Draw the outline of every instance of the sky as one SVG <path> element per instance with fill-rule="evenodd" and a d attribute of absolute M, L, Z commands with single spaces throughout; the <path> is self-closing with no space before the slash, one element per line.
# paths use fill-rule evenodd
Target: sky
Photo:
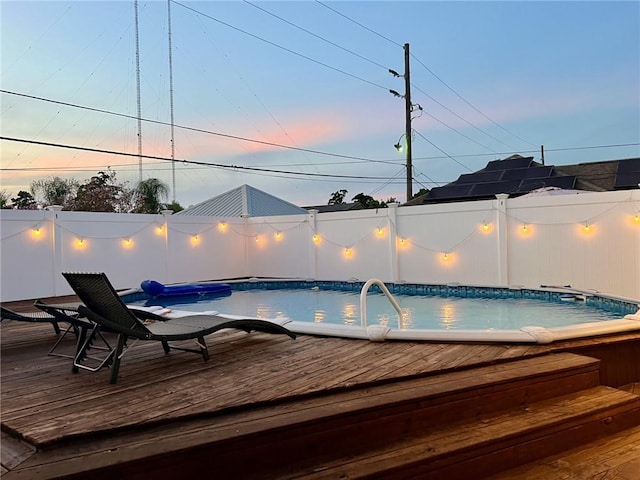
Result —
<path fill-rule="evenodd" d="M 560 165 L 640 156 L 640 2 L 484 1 L 138 1 L 137 45 L 134 1 L 4 1 L 0 1 L 1 85 L 0 189 L 12 197 L 35 181 L 56 176 L 84 181 L 110 166 L 119 180 L 133 187 L 139 179 L 158 178 L 171 188 L 170 198 L 187 208 L 246 183 L 299 206 L 324 205 L 334 192 L 345 188 L 347 201 L 360 192 L 381 200 L 406 200 L 406 157 L 393 144 L 405 144 L 405 100 L 390 94 L 389 89 L 405 95 L 404 45 L 409 43 L 412 116 L 413 192 L 454 181 L 459 175 L 483 168 L 489 161 L 519 154 L 540 160 L 543 144 L 546 165 Z M 145 157 L 140 163 L 139 144 Z"/>

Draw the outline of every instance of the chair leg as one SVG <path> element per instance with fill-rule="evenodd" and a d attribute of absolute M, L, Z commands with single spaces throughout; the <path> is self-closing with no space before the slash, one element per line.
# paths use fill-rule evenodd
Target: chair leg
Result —
<path fill-rule="evenodd" d="M 77 338 L 77 331 L 72 324 L 68 326 L 62 334 L 58 334 L 58 338 L 57 340 L 50 350 L 48 354 L 50 356 L 57 356 L 67 358 L 75 358 L 75 353 L 76 355 L 78 351 Z M 55 353 L 55 351 L 64 338 L 70 331 L 74 331 L 76 335 L 76 347 L 74 355 L 70 355 L 59 353 Z"/>
<path fill-rule="evenodd" d="M 169 354 L 171 348 L 167 341 L 161 341 L 165 354 Z"/>
<path fill-rule="evenodd" d="M 61 331 L 59 326 L 57 322 L 51 322 L 53 327 L 56 334 L 57 335 L 59 335 Z"/>
<path fill-rule="evenodd" d="M 111 377 L 110 384 L 116 384 L 118 376 L 120 364 L 126 342 L 128 337 L 126 335 L 120 334 L 118 337 L 118 344 L 116 348 L 113 360 L 112 367 Z"/>
<path fill-rule="evenodd" d="M 200 348 L 200 351 L 202 355 L 204 361 L 208 361 L 209 359 L 208 348 L 207 348 L 205 340 L 203 336 L 199 336 L 201 337 L 198 337 L 198 344 Z"/>
<path fill-rule="evenodd" d="M 79 369 L 77 363 L 81 361 L 86 355 L 86 353 L 90 345 L 91 338 L 95 333 L 97 327 L 94 327 L 87 338 L 87 328 L 81 328 L 77 340 L 77 344 L 76 353 L 73 364 L 72 369 L 72 373 L 78 373 Z"/>

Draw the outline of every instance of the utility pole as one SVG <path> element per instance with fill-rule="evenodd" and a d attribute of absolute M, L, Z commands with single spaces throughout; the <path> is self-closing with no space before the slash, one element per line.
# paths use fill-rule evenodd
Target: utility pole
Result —
<path fill-rule="evenodd" d="M 422 111 L 422 107 L 418 104 L 412 104 L 411 99 L 410 64 L 410 57 L 409 44 L 405 42 L 404 47 L 405 71 L 404 76 L 389 68 L 389 72 L 395 77 L 403 77 L 405 81 L 405 94 L 401 95 L 395 90 L 388 90 L 393 96 L 405 98 L 405 131 L 404 135 L 406 144 L 406 191 L 407 201 L 411 200 L 412 194 L 412 127 L 411 125 L 412 119 L 411 115 L 415 107 Z M 398 151 L 401 151 L 400 137 L 398 143 L 394 145 Z"/>
<path fill-rule="evenodd" d="M 404 74 L 405 88 L 405 128 L 406 150 L 406 201 L 410 200 L 412 196 L 412 135 L 411 118 L 412 108 L 410 86 L 410 62 L 409 43 L 404 43 L 404 50 L 405 72 Z"/>

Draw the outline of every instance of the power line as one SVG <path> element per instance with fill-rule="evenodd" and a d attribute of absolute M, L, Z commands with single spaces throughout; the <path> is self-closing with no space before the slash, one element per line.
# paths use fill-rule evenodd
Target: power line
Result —
<path fill-rule="evenodd" d="M 506 143 L 494 136 L 486 132 L 472 123 L 443 104 L 427 93 L 419 87 L 412 84 L 415 89 L 419 91 L 431 100 L 473 128 L 496 141 L 501 144 L 517 152 L 516 148 Z M 451 127 L 450 128 L 458 133 L 462 134 Z M 491 151 L 489 147 L 482 147 L 486 148 Z"/>
<path fill-rule="evenodd" d="M 532 146 L 536 146 L 534 144 L 524 139 L 518 135 L 512 132 L 501 125 L 485 114 L 472 104 L 461 95 L 446 82 L 442 79 L 436 74 L 419 59 L 413 55 L 412 56 L 415 60 L 432 75 L 446 87 L 466 104 L 478 113 L 505 132 L 525 143 Z"/>
<path fill-rule="evenodd" d="M 171 1 L 184 8 L 237 31 L 275 47 L 302 58 L 342 74 L 382 89 L 388 90 L 388 88 L 376 83 L 327 64 L 314 59 L 305 55 L 249 32 L 234 26 L 216 18 L 173 0 Z"/>
<path fill-rule="evenodd" d="M 389 177 L 382 177 L 355 175 L 348 175 L 326 174 L 307 172 L 300 172 L 236 165 L 228 165 L 216 163 L 209 163 L 200 161 L 181 159 L 180 160 L 157 156 L 147 155 L 142 155 L 142 158 L 172 162 L 180 162 L 186 164 L 200 165 L 205 166 L 224 169 L 241 170 L 276 173 L 312 177 L 339 178 L 354 179 L 387 180 Z M 131 153 L 102 149 L 63 144 L 0 136 L 0 140 L 16 142 L 42 146 L 70 149 L 96 153 L 106 154 L 130 157 L 138 157 L 139 155 Z"/>
<path fill-rule="evenodd" d="M 191 127 L 176 124 L 175 127 L 180 129 L 213 135 L 225 138 L 275 147 L 292 150 L 339 158 L 351 159 L 366 162 L 388 164 L 395 164 L 395 162 L 371 159 L 361 157 L 331 153 L 297 147 L 243 137 Z M 138 120 L 136 116 L 86 106 L 39 97 L 22 93 L 4 90 L 0 89 L 0 93 L 3 93 L 65 106 L 116 116 L 129 119 Z M 147 122 L 170 127 L 170 123 L 161 121 L 142 118 L 141 120 Z"/>
<path fill-rule="evenodd" d="M 388 38 L 374 30 L 366 26 L 347 16 L 336 10 L 324 3 L 318 0 L 316 0 L 316 4 L 317 3 L 330 10 L 342 17 L 364 29 L 397 46 L 403 48 L 403 45 Z"/>
<path fill-rule="evenodd" d="M 426 137 L 416 130 L 413 130 L 416 134 L 426 141 L 442 153 L 448 158 L 452 160 L 464 168 L 469 171 L 473 171 L 471 169 L 450 155 L 432 142 L 426 138 Z"/>
<path fill-rule="evenodd" d="M 389 68 L 375 61 L 374 61 L 340 45 L 334 42 L 312 32 L 298 25 L 275 14 L 247 0 L 242 0 L 246 3 L 264 12 L 269 15 L 282 21 L 293 27 L 298 29 L 310 35 L 346 52 L 368 62 L 385 70 L 385 72 Z"/>
<path fill-rule="evenodd" d="M 434 72 L 418 58 L 413 54 L 410 56 L 439 81 L 465 103 L 478 113 L 495 125 L 510 135 L 531 146 L 535 145 L 507 129 L 485 114 L 467 100 L 452 87 Z M 328 9 L 351 22 L 394 45 L 402 47 L 403 45 L 387 37 L 340 12 L 320 1 L 316 0 L 317 3 Z M 512 149 L 517 150 L 511 146 L 486 133 L 446 107 L 432 97 L 427 94 L 416 86 L 415 88 L 459 118 L 478 129 L 495 140 Z"/>
<path fill-rule="evenodd" d="M 0 171 L 14 171 L 18 172 L 41 171 L 66 171 L 93 172 L 93 169 L 87 169 L 83 167 L 67 167 L 54 166 L 52 167 L 20 167 L 14 168 L 0 167 Z M 630 143 L 588 146 L 574 147 L 565 147 L 552 149 L 546 148 L 545 152 L 552 152 L 583 150 L 613 148 L 621 148 L 635 146 L 640 146 L 640 143 Z M 514 152 L 499 152 L 495 154 L 491 153 L 461 154 L 455 156 L 459 158 L 464 157 L 496 156 L 507 155 L 512 155 Z M 414 160 L 435 160 L 449 158 L 446 154 L 440 156 L 414 157 Z M 343 165 L 361 163 L 359 162 L 318 162 L 313 165 Z M 286 166 L 293 167 L 310 165 L 307 163 L 292 163 L 288 164 L 267 164 L 267 166 L 272 167 Z M 112 167 L 131 167 L 131 164 L 111 164 Z M 540 150 L 525 150 L 518 153 L 538 153 Z M 417 173 L 428 178 L 433 183 L 439 184 L 444 182 L 437 182 L 431 179 L 422 173 Z M 390 164 L 396 164 L 404 160 L 399 160 L 396 162 L 386 162 Z"/>

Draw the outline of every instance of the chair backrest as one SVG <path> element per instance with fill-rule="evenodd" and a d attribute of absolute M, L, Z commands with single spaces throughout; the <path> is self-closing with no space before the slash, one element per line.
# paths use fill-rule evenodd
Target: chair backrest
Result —
<path fill-rule="evenodd" d="M 143 332 L 149 332 L 146 328 L 128 308 L 117 293 L 104 273 L 81 273 L 63 272 L 62 274 L 81 301 L 89 310 L 112 323 L 125 329 Z"/>

